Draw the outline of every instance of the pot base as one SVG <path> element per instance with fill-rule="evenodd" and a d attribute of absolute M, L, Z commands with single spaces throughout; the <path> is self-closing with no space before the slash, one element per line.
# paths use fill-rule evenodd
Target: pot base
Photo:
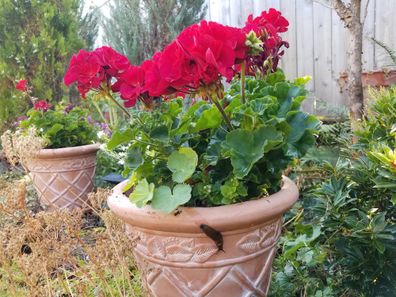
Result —
<path fill-rule="evenodd" d="M 272 262 L 276 252 L 276 243 L 280 235 L 282 218 L 280 218 L 268 224 L 235 232 L 223 232 L 224 246 L 224 251 L 218 251 L 213 241 L 205 236 L 187 237 L 177 237 L 173 234 L 163 234 L 141 231 L 127 224 L 125 229 L 136 242 L 134 253 L 136 261 L 144 281 L 144 285 L 150 296 L 161 297 L 183 297 L 198 296 L 217 297 L 266 296 L 269 288 Z"/>

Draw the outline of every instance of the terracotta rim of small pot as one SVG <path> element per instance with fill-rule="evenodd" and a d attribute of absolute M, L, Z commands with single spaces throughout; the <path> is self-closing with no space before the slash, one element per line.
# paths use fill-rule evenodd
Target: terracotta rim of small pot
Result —
<path fill-rule="evenodd" d="M 297 200 L 299 196 L 299 192 L 295 183 L 285 176 L 283 178 L 283 185 L 280 191 L 269 196 L 263 198 L 230 205 L 204 208 L 205 207 L 183 207 L 179 208 L 181 212 L 177 215 L 156 211 L 149 206 L 139 208 L 128 199 L 123 193 L 123 189 L 127 182 L 125 181 L 114 187 L 112 195 L 108 199 L 108 205 L 115 215 L 123 220 L 128 224 L 146 229 L 158 231 L 184 233 L 201 233 L 199 226 L 205 223 L 221 232 L 238 230 L 255 226 L 269 220 L 280 217 L 283 213 L 290 209 Z"/>
<path fill-rule="evenodd" d="M 85 145 L 70 147 L 59 148 L 53 149 L 42 149 L 33 157 L 36 159 L 51 159 L 64 158 L 76 156 L 89 155 L 99 150 L 100 146 L 100 144 L 87 144 L 89 145 Z"/>

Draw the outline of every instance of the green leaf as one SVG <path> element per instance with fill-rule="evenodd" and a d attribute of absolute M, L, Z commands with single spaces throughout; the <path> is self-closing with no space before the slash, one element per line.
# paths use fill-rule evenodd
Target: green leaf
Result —
<path fill-rule="evenodd" d="M 238 180 L 234 179 L 233 179 L 226 181 L 220 188 L 221 193 L 224 198 L 229 201 L 233 201 L 231 200 L 238 195 L 237 193 L 237 189 L 239 184 Z"/>
<path fill-rule="evenodd" d="M 131 129 L 129 128 L 123 131 L 115 131 L 112 136 L 110 140 L 107 145 L 107 147 L 110 151 L 111 150 L 120 145 L 128 142 L 134 139 L 136 133 Z"/>
<path fill-rule="evenodd" d="M 130 195 L 129 197 L 131 201 L 135 203 L 138 207 L 142 207 L 147 204 L 147 202 L 151 201 L 153 198 L 154 193 L 154 189 L 155 187 L 153 183 L 148 184 L 148 180 L 144 179 L 139 181 L 134 190 Z"/>
<path fill-rule="evenodd" d="M 294 80 L 294 84 L 300 86 L 305 86 L 312 78 L 313 77 L 306 75 L 308 76 L 300 77 L 299 77 Z"/>
<path fill-rule="evenodd" d="M 263 157 L 265 152 L 268 152 L 282 142 L 282 134 L 273 127 L 261 127 L 261 128 L 251 131 L 239 129 L 229 132 L 223 145 L 223 148 L 225 155 L 230 157 L 234 173 L 237 178 L 242 178 L 248 174 L 255 163 Z"/>
<path fill-rule="evenodd" d="M 169 157 L 168 161 L 167 166 L 173 173 L 172 178 L 174 182 L 181 183 L 186 180 L 191 177 L 195 170 L 198 162 L 198 157 L 196 153 L 192 148 L 186 147 L 181 147 L 178 151 L 174 151 Z"/>
<path fill-rule="evenodd" d="M 46 134 L 52 136 L 56 134 L 58 132 L 64 128 L 65 127 L 61 124 L 57 123 L 55 124 L 48 130 Z"/>
<path fill-rule="evenodd" d="M 150 135 L 152 138 L 164 143 L 170 142 L 169 141 L 169 132 L 168 128 L 164 125 L 163 125 L 153 129 L 150 134 Z"/>
<path fill-rule="evenodd" d="M 321 227 L 319 226 L 312 226 L 312 233 L 311 235 L 305 234 L 299 235 L 296 239 L 291 241 L 287 241 L 285 244 L 285 249 L 284 254 L 287 258 L 291 258 L 295 252 L 296 252 L 302 247 L 308 246 L 309 243 L 317 239 L 321 234 Z"/>
<path fill-rule="evenodd" d="M 214 128 L 218 127 L 221 123 L 222 121 L 222 117 L 219 111 L 216 107 L 213 106 L 212 108 L 204 110 L 200 116 L 193 130 L 195 132 L 196 132 L 207 129 Z"/>
<path fill-rule="evenodd" d="M 244 197 L 247 195 L 247 191 L 243 184 L 239 182 L 236 178 L 231 178 L 233 179 L 228 180 L 220 187 L 220 191 L 223 197 L 222 202 L 224 204 L 228 204 L 235 203 L 235 198 L 236 198 L 240 196 Z"/>
<path fill-rule="evenodd" d="M 285 80 L 285 76 L 283 72 L 279 70 L 275 72 L 267 75 L 266 80 L 268 84 L 273 85 L 279 82 L 284 82 Z"/>
<path fill-rule="evenodd" d="M 391 201 L 393 205 L 396 205 L 396 194 L 393 194 L 391 198 Z"/>
<path fill-rule="evenodd" d="M 386 225 L 385 218 L 385 214 L 384 212 L 379 214 L 374 217 L 372 222 L 373 232 L 380 232 L 384 230 L 387 224 Z"/>
<path fill-rule="evenodd" d="M 177 184 L 173 189 L 173 194 L 171 190 L 168 186 L 161 186 L 154 191 L 154 196 L 151 205 L 154 209 L 162 211 L 169 213 L 176 209 L 179 206 L 184 204 L 190 200 L 191 196 L 191 190 L 192 190 L 190 185 L 182 184 Z"/>
<path fill-rule="evenodd" d="M 182 110 L 182 106 L 183 106 L 182 100 L 177 100 L 177 99 L 174 101 L 170 101 L 167 107 L 167 113 L 173 118 L 177 116 Z"/>
<path fill-rule="evenodd" d="M 311 116 L 303 112 L 297 112 L 290 116 L 289 116 L 287 120 L 290 126 L 291 127 L 290 132 L 287 138 L 287 142 L 292 143 L 294 143 L 300 140 L 304 134 L 306 129 L 315 129 L 318 127 L 319 123 L 315 116 Z"/>
<path fill-rule="evenodd" d="M 140 148 L 136 147 L 130 147 L 127 152 L 126 155 L 125 164 L 132 170 L 133 170 L 140 166 L 143 162 L 144 161 L 142 155 Z"/>
<path fill-rule="evenodd" d="M 206 102 L 202 100 L 203 101 L 199 101 L 191 105 L 185 114 L 183 118 L 193 118 L 196 113 L 200 111 L 198 110 L 203 106 L 208 104 Z"/>
<path fill-rule="evenodd" d="M 122 190 L 123 192 L 127 192 L 129 190 L 136 184 L 137 179 L 136 174 L 132 174 L 125 185 Z"/>
<path fill-rule="evenodd" d="M 237 98 L 233 98 L 229 103 L 225 109 L 225 111 L 226 113 L 230 113 L 236 108 L 242 104 L 241 101 L 240 96 L 239 92 L 235 97 Z"/>

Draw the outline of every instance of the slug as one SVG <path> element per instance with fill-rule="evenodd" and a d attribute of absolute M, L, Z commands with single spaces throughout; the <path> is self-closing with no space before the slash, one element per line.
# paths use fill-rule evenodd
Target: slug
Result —
<path fill-rule="evenodd" d="M 218 249 L 218 251 L 222 251 L 225 252 L 223 249 L 223 237 L 221 233 L 208 225 L 202 224 L 199 226 L 203 233 L 214 241 Z"/>

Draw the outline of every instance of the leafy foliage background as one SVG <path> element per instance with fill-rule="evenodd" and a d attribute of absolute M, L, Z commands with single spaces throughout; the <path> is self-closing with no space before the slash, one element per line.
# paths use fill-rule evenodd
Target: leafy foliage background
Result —
<path fill-rule="evenodd" d="M 0 126 L 0 130 L 7 120 L 22 114 L 28 107 L 28 103 L 20 92 L 15 90 L 15 82 L 20 79 L 27 79 L 37 98 L 58 101 L 66 95 L 66 91 L 63 85 L 63 76 L 71 55 L 80 49 L 92 47 L 97 31 L 96 19 L 90 14 L 82 16 L 82 10 L 83 2 L 78 0 L 42 1 L 37 0 L 25 1 L 0 0 Z"/>
<path fill-rule="evenodd" d="M 140 64 L 143 60 L 148 59 L 156 52 L 161 50 L 181 32 L 185 27 L 198 22 L 204 18 L 207 8 L 205 4 L 205 0 L 168 0 L 164 1 L 150 0 L 115 0 L 111 2 L 110 13 L 110 17 L 103 20 L 105 43 L 127 56 L 133 64 Z"/>
<path fill-rule="evenodd" d="M 302 161 L 296 173 L 302 186 L 302 198 L 289 215 L 285 227 L 285 232 L 281 240 L 281 249 L 276 259 L 270 296 L 394 296 L 396 289 L 396 224 L 395 191 L 396 187 L 395 160 L 394 152 L 395 144 L 394 124 L 396 120 L 396 89 L 391 89 L 372 93 L 373 100 L 360 129 L 356 134 L 358 141 L 355 145 L 351 145 L 351 136 L 348 122 L 322 126 L 318 140 L 318 147 L 312 149 Z"/>

